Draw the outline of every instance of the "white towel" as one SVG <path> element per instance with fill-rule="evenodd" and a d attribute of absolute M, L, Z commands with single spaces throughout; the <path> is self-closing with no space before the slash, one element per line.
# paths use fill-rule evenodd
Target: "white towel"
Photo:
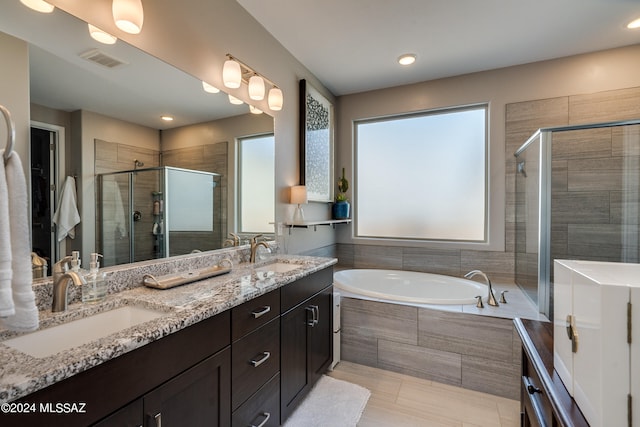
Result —
<path fill-rule="evenodd" d="M 7 187 L 4 162 L 0 156 L 0 318 L 9 316 L 15 313 L 11 287 L 12 269 L 11 264 L 12 258 L 9 219 L 9 208 Z"/>
<path fill-rule="evenodd" d="M 39 316 L 32 285 L 31 246 L 29 224 L 30 211 L 29 213 L 27 187 L 21 161 L 17 153 L 13 152 L 9 158 L 5 167 L 9 204 L 9 216 L 12 256 L 12 291 L 15 308 L 15 314 L 3 319 L 5 326 L 10 329 L 21 331 L 29 331 L 37 329 L 39 325 Z"/>
<path fill-rule="evenodd" d="M 58 226 L 57 235 L 58 241 L 64 240 L 67 236 L 72 239 L 75 238 L 75 226 L 80 223 L 80 216 L 77 208 L 76 195 L 76 186 L 74 178 L 70 176 L 67 176 L 62 191 L 57 208 L 52 221 Z"/>

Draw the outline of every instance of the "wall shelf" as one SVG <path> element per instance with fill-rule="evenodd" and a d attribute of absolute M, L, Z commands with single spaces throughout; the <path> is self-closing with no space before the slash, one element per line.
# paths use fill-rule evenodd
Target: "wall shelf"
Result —
<path fill-rule="evenodd" d="M 308 228 L 313 227 L 316 232 L 318 226 L 331 226 L 335 229 L 336 224 L 346 224 L 351 223 L 352 219 L 342 219 L 338 220 L 328 220 L 308 221 L 292 223 L 293 222 L 285 222 L 283 225 L 289 228 L 289 234 L 292 228 Z"/>

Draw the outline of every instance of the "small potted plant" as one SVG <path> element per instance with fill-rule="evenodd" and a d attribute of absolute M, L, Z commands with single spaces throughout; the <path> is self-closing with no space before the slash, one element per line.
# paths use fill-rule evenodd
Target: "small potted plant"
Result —
<path fill-rule="evenodd" d="M 345 176 L 345 168 L 342 168 L 342 177 L 338 181 L 337 185 L 339 191 L 335 198 L 335 201 L 332 207 L 332 213 L 333 219 L 348 219 L 349 215 L 350 205 L 346 193 L 349 187 L 349 183 Z"/>

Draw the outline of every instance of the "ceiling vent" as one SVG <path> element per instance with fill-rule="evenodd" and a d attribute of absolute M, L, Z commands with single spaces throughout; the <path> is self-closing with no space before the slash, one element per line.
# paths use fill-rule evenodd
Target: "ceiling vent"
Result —
<path fill-rule="evenodd" d="M 103 52 L 98 49 L 92 49 L 81 54 L 80 53 L 80 57 L 87 60 L 108 68 L 114 68 L 127 63 Z"/>

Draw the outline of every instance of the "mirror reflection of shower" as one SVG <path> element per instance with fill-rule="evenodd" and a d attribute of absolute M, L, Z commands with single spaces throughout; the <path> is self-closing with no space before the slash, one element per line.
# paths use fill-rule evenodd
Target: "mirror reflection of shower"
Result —
<path fill-rule="evenodd" d="M 144 162 L 137 160 L 139 159 L 134 159 L 134 170 L 136 170 L 140 167 L 142 167 L 144 166 Z"/>

